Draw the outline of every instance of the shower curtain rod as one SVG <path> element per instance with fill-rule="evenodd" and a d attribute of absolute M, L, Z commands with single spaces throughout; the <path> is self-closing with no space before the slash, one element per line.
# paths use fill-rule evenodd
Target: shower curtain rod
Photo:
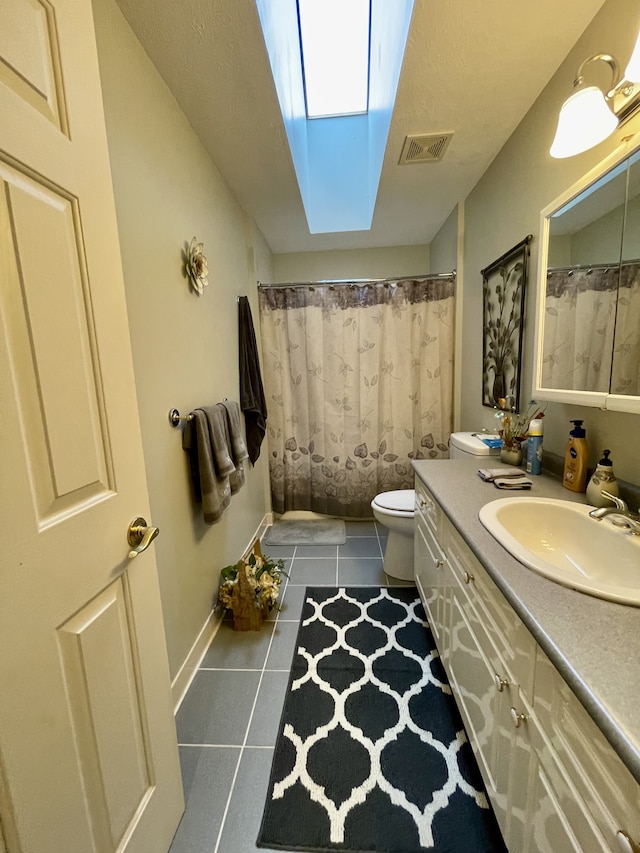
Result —
<path fill-rule="evenodd" d="M 440 278 L 444 279 L 456 277 L 456 269 L 449 273 L 412 275 L 383 279 L 346 279 L 324 280 L 301 282 L 280 282 L 268 284 L 258 281 L 257 284 L 258 288 L 284 287 L 327 286 L 332 287 L 336 285 L 345 286 L 392 283 L 397 281 L 427 278 Z"/>
<path fill-rule="evenodd" d="M 631 259 L 620 262 L 593 264 L 581 264 L 551 267 L 547 268 L 547 273 L 556 272 L 570 272 L 582 270 L 602 270 L 639 264 L 640 263 L 640 259 Z"/>

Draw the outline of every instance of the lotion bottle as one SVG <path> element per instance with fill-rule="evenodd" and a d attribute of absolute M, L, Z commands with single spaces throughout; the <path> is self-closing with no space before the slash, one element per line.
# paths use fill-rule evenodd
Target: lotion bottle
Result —
<path fill-rule="evenodd" d="M 532 419 L 529 425 L 528 434 L 526 468 L 526 472 L 530 474 L 537 475 L 542 474 L 542 454 L 543 428 L 542 413 L 539 416 Z"/>
<path fill-rule="evenodd" d="M 618 484 L 613 469 L 612 461 L 609 458 L 610 450 L 606 449 L 603 452 L 603 457 L 599 461 L 587 487 L 586 494 L 588 503 L 593 506 L 598 507 L 602 507 L 613 506 L 610 499 L 602 495 L 603 490 L 617 497 L 619 493 Z"/>
<path fill-rule="evenodd" d="M 584 420 L 572 420 L 574 427 L 570 432 L 569 440 L 566 446 L 563 480 L 563 486 L 575 492 L 584 492 L 586 487 L 587 465 L 587 457 L 588 453 L 585 430 L 582 426 Z"/>

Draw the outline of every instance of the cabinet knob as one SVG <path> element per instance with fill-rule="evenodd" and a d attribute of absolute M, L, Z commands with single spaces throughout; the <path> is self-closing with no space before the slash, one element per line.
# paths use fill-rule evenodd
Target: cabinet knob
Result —
<path fill-rule="evenodd" d="M 470 573 L 466 570 L 464 573 L 464 582 L 465 584 L 469 584 L 473 581 L 475 580 L 474 575 Z"/>
<path fill-rule="evenodd" d="M 616 835 L 619 850 L 623 853 L 640 853 L 640 847 L 624 830 L 619 830 Z"/>
<path fill-rule="evenodd" d="M 501 678 L 498 674 L 494 674 L 494 679 L 496 687 L 498 692 L 502 692 L 505 687 L 509 686 L 510 683 L 508 679 Z"/>
<path fill-rule="evenodd" d="M 511 707 L 510 712 L 511 717 L 514 724 L 516 728 L 519 728 L 522 723 L 526 722 L 527 718 L 525 714 L 518 713 L 515 708 Z"/>

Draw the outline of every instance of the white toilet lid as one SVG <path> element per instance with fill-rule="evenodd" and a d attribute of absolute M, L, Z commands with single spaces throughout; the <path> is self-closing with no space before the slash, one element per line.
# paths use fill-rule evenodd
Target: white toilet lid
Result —
<path fill-rule="evenodd" d="M 376 496 L 375 501 L 381 508 L 397 511 L 410 512 L 414 512 L 415 506 L 415 489 L 400 490 L 385 492 Z"/>

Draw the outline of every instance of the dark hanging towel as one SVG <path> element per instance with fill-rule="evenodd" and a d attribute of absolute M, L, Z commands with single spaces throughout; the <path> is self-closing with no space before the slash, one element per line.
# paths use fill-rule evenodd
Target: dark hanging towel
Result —
<path fill-rule="evenodd" d="M 240 405 L 245 417 L 245 422 L 248 454 L 252 465 L 259 458 L 261 444 L 266 431 L 267 410 L 260 370 L 258 352 L 253 322 L 248 297 L 242 295 L 238 300 L 239 324 L 239 361 Z"/>

